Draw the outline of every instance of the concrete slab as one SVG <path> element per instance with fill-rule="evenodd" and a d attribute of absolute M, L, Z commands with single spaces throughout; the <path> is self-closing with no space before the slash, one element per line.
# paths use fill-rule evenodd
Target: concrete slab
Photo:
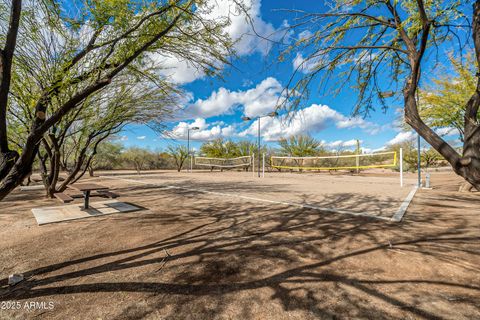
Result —
<path fill-rule="evenodd" d="M 400 207 L 394 215 L 392 216 L 391 221 L 398 222 L 400 222 L 402 219 L 409 205 L 418 189 L 418 187 L 414 187 L 402 203 Z"/>
<path fill-rule="evenodd" d="M 116 200 L 108 200 L 110 201 L 95 202 L 91 203 L 89 209 L 85 210 L 83 208 L 83 204 L 77 204 L 60 206 L 36 208 L 32 209 L 32 212 L 37 221 L 38 225 L 42 225 L 52 223 L 86 218 L 117 213 L 124 213 L 142 210 L 142 208 L 128 203 L 120 202 Z"/>
<path fill-rule="evenodd" d="M 46 188 L 42 185 L 32 185 L 30 186 L 20 186 L 20 190 L 23 191 L 32 191 L 39 190 L 43 190 Z"/>

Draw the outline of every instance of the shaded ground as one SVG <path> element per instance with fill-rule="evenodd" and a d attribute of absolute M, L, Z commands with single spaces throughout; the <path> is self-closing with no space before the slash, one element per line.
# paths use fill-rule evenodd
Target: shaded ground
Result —
<path fill-rule="evenodd" d="M 394 223 L 368 218 L 326 213 L 287 206 L 220 198 L 212 195 L 163 188 L 147 184 L 142 185 L 109 179 L 93 179 L 116 189 L 122 200 L 146 207 L 145 211 L 101 217 L 38 227 L 30 211 L 32 207 L 52 204 L 52 200 L 45 200 L 41 191 L 16 192 L 0 205 L 0 300 L 24 302 L 53 302 L 54 309 L 21 310 L 0 310 L 0 318 L 97 319 L 324 319 L 343 318 L 390 319 L 427 318 L 472 319 L 480 317 L 480 194 L 461 194 L 454 191 L 461 181 L 450 173 L 433 173 L 432 184 L 439 189 L 418 191 L 402 223 Z M 6 277 L 12 272 L 23 272 L 28 280 L 12 288 L 6 286 Z M 334 203 L 343 201 L 330 194 L 325 200 Z M 358 206 L 367 200 L 357 197 Z"/>

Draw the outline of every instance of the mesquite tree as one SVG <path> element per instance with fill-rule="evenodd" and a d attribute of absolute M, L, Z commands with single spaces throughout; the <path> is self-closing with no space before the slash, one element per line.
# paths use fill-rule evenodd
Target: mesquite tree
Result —
<path fill-rule="evenodd" d="M 76 112 L 64 118 L 55 128 L 55 132 L 50 132 L 42 141 L 42 147 L 39 151 L 39 157 L 42 164 L 41 168 L 45 170 L 45 158 L 48 157 L 50 164 L 50 171 L 43 170 L 44 182 L 47 187 L 47 195 L 51 197 L 56 192 L 63 192 L 68 184 L 75 182 L 83 176 L 96 155 L 100 144 L 113 135 L 118 134 L 127 123 L 138 123 L 161 122 L 165 116 L 170 114 L 175 102 L 170 95 L 171 90 L 155 86 L 149 87 L 145 83 L 129 85 L 116 79 L 117 83 L 113 84 L 104 90 L 86 99 Z M 58 178 L 61 168 L 67 172 L 67 176 L 63 182 L 57 186 Z M 45 150 L 44 156 L 41 155 L 41 149 Z"/>
<path fill-rule="evenodd" d="M 177 171 L 180 172 L 185 162 L 188 158 L 189 157 L 189 153 L 186 147 L 182 145 L 178 146 L 168 146 L 167 151 L 167 152 L 171 158 L 173 158 Z"/>
<path fill-rule="evenodd" d="M 302 33 L 303 37 L 283 53 L 297 52 L 297 67 L 285 92 L 292 108 L 298 108 L 301 102 L 300 97 L 306 96 L 314 79 L 319 79 L 320 86 L 327 86 L 333 75 L 340 81 L 331 87 L 338 89 L 349 83 L 359 92 L 358 104 L 355 112 L 367 113 L 372 110 L 375 102 L 379 101 L 383 107 L 387 106 L 390 96 L 400 93 L 403 101 L 405 121 L 451 164 L 453 170 L 480 191 L 480 123 L 477 115 L 480 104 L 480 80 L 476 78 L 476 88 L 466 105 L 463 123 L 464 141 L 461 155 L 430 127 L 419 115 L 417 96 L 422 75 L 422 83 L 428 81 L 428 71 L 435 67 L 434 62 L 442 60 L 442 51 L 453 50 L 453 55 L 460 56 L 468 44 L 473 43 L 476 59 L 480 61 L 480 0 L 461 1 L 405 0 L 331 0 L 329 9 L 324 12 L 295 12 L 297 18 L 293 27 L 306 32 Z"/>
<path fill-rule="evenodd" d="M 279 140 L 279 144 L 280 148 L 279 150 L 282 155 L 297 157 L 311 156 L 315 156 L 320 153 L 325 152 L 321 142 L 312 137 L 308 135 L 297 135 L 295 136 L 290 136 L 288 139 L 284 138 Z"/>
<path fill-rule="evenodd" d="M 476 62 L 471 54 L 468 54 L 463 62 L 458 59 L 449 58 L 450 65 L 439 68 L 438 76 L 432 79 L 432 85 L 429 85 L 420 91 L 419 110 L 420 115 L 427 124 L 436 128 L 453 128 L 457 130 L 461 141 L 463 141 L 464 131 L 465 108 L 467 103 L 476 89 Z"/>
<path fill-rule="evenodd" d="M 210 9 L 204 0 L 136 1 L 72 1 L 66 9 L 63 2 L 32 0 L 22 8 L 22 0 L 2 1 L 0 20 L 6 35 L 0 35 L 1 44 L 0 87 L 0 200 L 15 188 L 30 172 L 42 140 L 65 116 L 75 111 L 90 96 L 110 85 L 117 77 L 130 72 L 129 68 L 138 64 L 148 64 L 160 67 L 167 56 L 185 60 L 206 74 L 215 74 L 230 60 L 232 42 L 224 30 L 229 23 L 228 17 L 212 19 L 207 17 Z M 28 133 L 23 141 L 18 141 L 20 152 L 12 152 L 9 146 L 7 114 L 12 110 L 8 97 L 11 92 L 12 64 L 26 60 L 35 53 L 38 45 L 37 38 L 31 36 L 36 27 L 49 36 L 47 45 L 55 46 L 54 54 L 46 57 L 50 72 L 37 80 L 41 89 L 34 101 L 24 101 L 34 110 L 33 118 L 28 120 Z M 73 12 L 74 8 L 79 8 L 79 12 Z M 154 78 L 158 74 L 148 74 Z"/>

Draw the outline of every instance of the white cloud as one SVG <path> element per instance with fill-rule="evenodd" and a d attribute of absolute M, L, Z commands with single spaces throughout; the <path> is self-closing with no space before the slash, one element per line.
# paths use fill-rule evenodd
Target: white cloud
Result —
<path fill-rule="evenodd" d="M 277 40 L 282 36 L 280 31 L 275 28 L 272 24 L 264 21 L 261 16 L 261 0 L 247 0 L 243 2 L 248 11 L 248 15 L 250 19 L 250 24 L 248 18 L 244 12 L 238 9 L 238 7 L 233 0 L 210 0 L 210 4 L 213 8 L 207 18 L 216 19 L 227 16 L 230 18 L 231 23 L 226 29 L 231 38 L 236 41 L 235 48 L 239 55 L 248 55 L 257 52 L 261 53 L 263 56 L 267 55 L 271 47 L 271 41 L 265 39 Z"/>
<path fill-rule="evenodd" d="M 386 148 L 387 147 L 383 146 L 382 147 L 374 149 L 366 147 L 361 147 L 362 153 L 365 154 L 369 154 L 374 153 L 381 152 L 386 150 Z"/>
<path fill-rule="evenodd" d="M 170 131 L 165 133 L 166 136 L 176 139 L 180 139 L 184 140 L 187 139 L 188 133 L 188 129 L 198 127 L 198 130 L 190 130 L 190 139 L 195 140 L 206 141 L 221 137 L 227 138 L 235 135 L 235 128 L 231 125 L 225 125 L 222 123 L 212 124 L 208 124 L 205 119 L 201 118 L 197 118 L 191 123 L 184 122 L 180 122 Z"/>
<path fill-rule="evenodd" d="M 303 31 L 298 34 L 298 40 L 307 40 L 313 36 L 313 33 L 307 29 Z"/>
<path fill-rule="evenodd" d="M 366 121 L 360 118 L 349 118 L 325 105 L 312 104 L 312 105 L 295 113 L 290 119 L 286 120 L 278 118 L 272 118 L 266 117 L 261 119 L 261 130 L 263 138 L 268 141 L 274 141 L 294 135 L 302 134 L 315 133 L 324 130 L 330 124 L 334 124 L 338 129 L 356 128 L 360 128 L 374 134 L 381 130 L 378 125 Z M 238 135 L 240 136 L 257 135 L 258 120 L 256 120 L 245 130 Z"/>
<path fill-rule="evenodd" d="M 353 139 L 347 141 L 339 140 L 327 143 L 324 143 L 327 148 L 336 149 L 349 149 L 353 147 L 356 148 L 357 144 L 357 140 Z M 364 141 L 360 141 L 361 144 Z"/>
<path fill-rule="evenodd" d="M 442 128 L 437 128 L 435 131 L 438 135 L 443 136 L 460 136 L 460 133 L 458 129 L 453 127 L 444 127 Z"/>
<path fill-rule="evenodd" d="M 146 138 L 146 136 L 138 136 L 137 139 L 140 140 L 145 140 Z"/>
<path fill-rule="evenodd" d="M 180 84 L 188 83 L 200 78 L 204 77 L 204 72 L 194 66 L 184 59 L 181 59 L 175 56 L 170 55 L 166 54 L 153 54 L 149 56 L 153 59 L 153 60 L 156 65 L 161 65 L 162 69 L 160 72 L 163 75 L 168 77 L 170 81 Z"/>
<path fill-rule="evenodd" d="M 257 52 L 264 56 L 268 54 L 271 48 L 272 42 L 280 39 L 283 35 L 281 30 L 286 26 L 286 22 L 277 30 L 272 24 L 264 21 L 261 16 L 261 0 L 246 0 L 243 3 L 248 10 L 248 17 L 243 10 L 240 10 L 234 0 L 208 0 L 207 5 L 210 9 L 199 13 L 204 19 L 216 21 L 228 18 L 231 22 L 225 29 L 225 31 L 235 43 L 234 48 L 236 52 L 239 56 L 245 56 Z M 166 68 L 160 72 L 176 83 L 182 84 L 191 82 L 204 76 L 202 71 L 189 64 L 185 60 L 173 55 L 164 55 L 156 54 L 151 56 L 152 59 Z"/>
<path fill-rule="evenodd" d="M 255 87 L 244 91 L 231 91 L 222 87 L 215 91 L 206 99 L 199 99 L 189 105 L 175 116 L 178 119 L 206 118 L 231 113 L 235 107 L 242 105 L 246 116 L 253 117 L 273 111 L 283 88 L 276 78 L 268 77 Z"/>
<path fill-rule="evenodd" d="M 253 85 L 253 81 L 250 79 L 243 79 L 242 83 L 242 87 L 249 87 Z"/>
<path fill-rule="evenodd" d="M 392 145 L 414 140 L 417 136 L 417 133 L 413 131 L 403 131 L 398 133 L 395 137 L 387 142 L 386 145 Z M 435 129 L 435 131 L 438 135 L 443 136 L 459 136 L 460 132 L 456 128 L 450 127 L 442 127 L 444 128 L 439 128 Z"/>
<path fill-rule="evenodd" d="M 124 135 L 120 137 L 119 140 L 122 141 L 127 141 L 128 140 L 128 136 Z"/>
<path fill-rule="evenodd" d="M 302 54 L 298 52 L 292 62 L 294 70 L 298 70 L 298 71 L 303 73 L 307 73 L 311 72 L 321 64 L 323 60 L 319 57 L 308 58 L 304 58 Z"/>
<path fill-rule="evenodd" d="M 387 142 L 387 145 L 392 145 L 402 143 L 408 141 L 410 141 L 414 139 L 416 135 L 414 132 L 410 131 L 405 131 L 407 132 L 402 132 L 398 133 L 395 137 Z"/>

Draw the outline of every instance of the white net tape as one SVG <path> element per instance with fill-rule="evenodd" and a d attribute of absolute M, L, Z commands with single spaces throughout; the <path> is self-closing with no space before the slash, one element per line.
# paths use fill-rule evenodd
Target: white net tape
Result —
<path fill-rule="evenodd" d="M 284 169 L 320 170 L 343 170 L 358 169 L 381 168 L 395 167 L 397 164 L 397 157 L 396 152 L 382 152 L 378 153 L 369 154 L 349 155 L 328 156 L 308 157 L 285 157 L 271 156 L 271 166 L 275 168 Z"/>

